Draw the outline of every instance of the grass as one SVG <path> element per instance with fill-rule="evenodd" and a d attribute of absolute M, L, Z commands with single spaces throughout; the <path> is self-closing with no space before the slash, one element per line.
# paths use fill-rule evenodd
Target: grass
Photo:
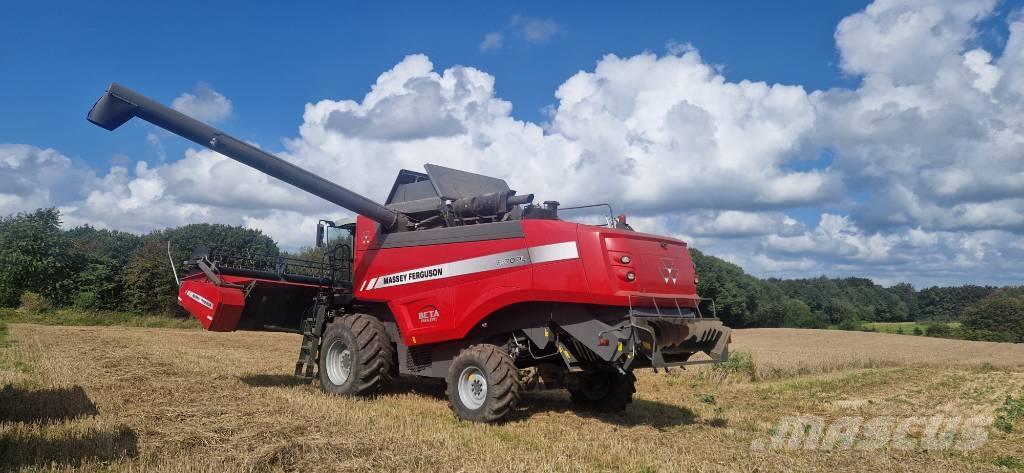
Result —
<path fill-rule="evenodd" d="M 920 331 L 923 334 L 932 323 L 926 322 L 868 322 L 863 324 L 864 329 L 873 330 L 877 332 L 894 334 L 901 330 L 903 335 L 913 335 L 915 325 Z M 952 329 L 959 328 L 960 322 L 941 323 L 947 325 Z"/>
<path fill-rule="evenodd" d="M 1002 431 L 1008 433 L 1013 432 L 1015 424 L 1020 420 L 1024 418 L 1024 395 L 1017 398 L 1011 396 L 1007 396 L 1003 404 L 996 411 L 995 426 Z"/>
<path fill-rule="evenodd" d="M 11 309 L 0 309 L 0 322 L 63 326 L 112 326 L 185 329 L 197 329 L 201 327 L 194 318 L 140 315 L 131 313 L 106 311 L 91 312 L 72 309 L 62 309 L 36 313 L 32 313 Z"/>
<path fill-rule="evenodd" d="M 300 339 L 297 335 L 266 333 L 213 333 L 196 330 L 55 326 L 9 323 L 10 343 L 0 355 L 0 470 L 195 471 L 630 471 L 1000 471 L 1019 467 L 1024 454 L 1024 432 L 991 430 L 986 445 L 972 452 L 907 450 L 759 451 L 751 448 L 752 442 L 768 438 L 780 417 L 804 414 L 834 419 L 846 416 L 994 415 L 1007 396 L 1024 390 L 1024 346 L 867 333 L 785 329 L 738 330 L 734 334 L 733 353 L 743 353 L 732 376 L 714 377 L 710 367 L 665 373 L 638 372 L 637 397 L 626 413 L 601 415 L 575 410 L 563 391 L 525 393 L 521 407 L 508 423 L 482 426 L 456 420 L 448 409 L 443 385 L 429 380 L 399 380 L 374 400 L 324 396 L 313 385 L 295 382 L 290 376 Z M 28 370 L 10 369 L 16 363 L 30 365 Z"/>

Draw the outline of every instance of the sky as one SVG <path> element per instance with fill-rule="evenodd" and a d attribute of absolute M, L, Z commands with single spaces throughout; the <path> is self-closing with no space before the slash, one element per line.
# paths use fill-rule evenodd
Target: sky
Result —
<path fill-rule="evenodd" d="M 0 205 L 2 215 L 53 205 L 62 211 L 65 227 L 85 224 L 140 233 L 195 222 L 227 223 L 261 229 L 288 250 L 309 244 L 318 218 L 345 218 L 347 212 L 136 119 L 112 133 L 87 123 L 84 115 L 110 82 L 117 81 L 380 202 L 400 168 L 419 170 L 428 162 L 504 177 L 517 190 L 568 205 L 609 202 L 641 231 L 672 235 L 763 277 L 864 276 L 883 284 L 1022 284 L 1024 273 L 1024 23 L 1021 1 L 967 0 L 880 0 L 764 2 L 553 2 L 489 4 L 485 2 L 295 5 L 249 3 L 149 2 L 15 2 L 0 17 Z"/>

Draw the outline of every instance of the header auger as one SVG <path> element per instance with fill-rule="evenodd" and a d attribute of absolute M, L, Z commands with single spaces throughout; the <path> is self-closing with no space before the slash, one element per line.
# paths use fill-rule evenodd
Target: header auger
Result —
<path fill-rule="evenodd" d="M 446 378 L 451 409 L 462 419 L 488 422 L 503 419 L 514 409 L 522 390 L 538 387 L 569 389 L 571 400 L 585 408 L 620 410 L 633 400 L 635 368 L 659 368 L 725 361 L 731 332 L 712 314 L 701 313 L 693 265 L 684 241 L 632 231 L 622 217 L 601 227 L 560 220 L 558 202 L 533 203 L 533 194 L 517 195 L 503 180 L 426 163 L 424 173 L 402 169 L 382 205 L 115 83 L 87 115 L 90 121 L 111 131 L 135 116 L 358 214 L 354 223 L 319 222 L 316 241 L 327 250 L 324 262 L 255 255 L 235 255 L 202 247 L 185 263 L 187 271 L 179 287 L 179 303 L 210 331 L 271 330 L 303 334 L 295 375 L 311 379 L 316 375 L 324 392 L 347 395 L 367 394 L 381 388 L 394 374 Z M 696 353 L 706 353 L 704 359 L 690 359 Z"/>

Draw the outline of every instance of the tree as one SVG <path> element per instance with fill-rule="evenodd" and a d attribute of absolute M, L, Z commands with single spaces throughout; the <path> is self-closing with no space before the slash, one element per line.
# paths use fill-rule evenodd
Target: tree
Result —
<path fill-rule="evenodd" d="M 180 227 L 167 229 L 147 235 L 147 239 L 152 239 L 171 242 L 174 254 L 178 256 L 188 256 L 199 245 L 226 250 L 237 253 L 276 256 L 280 254 L 279 248 L 273 239 L 263 234 L 260 230 L 219 224 L 190 224 Z"/>
<path fill-rule="evenodd" d="M 953 331 L 950 325 L 943 323 L 933 323 L 927 326 L 925 331 L 925 335 L 929 337 L 944 338 L 949 338 L 953 336 Z"/>
<path fill-rule="evenodd" d="M 25 291 L 35 292 L 58 304 L 70 300 L 70 280 L 73 275 L 68 252 L 70 241 L 60 229 L 60 212 L 54 208 L 46 208 L 30 213 L 20 213 L 7 217 L 0 217 L 0 305 L 9 307 L 17 305 L 21 293 Z"/>
<path fill-rule="evenodd" d="M 894 295 L 902 301 L 906 306 L 908 315 L 915 315 L 918 311 L 918 301 L 917 292 L 911 284 L 907 283 L 898 283 L 888 288 L 888 292 Z"/>
<path fill-rule="evenodd" d="M 155 239 L 148 239 L 140 250 L 134 255 L 125 272 L 126 295 L 127 309 L 143 314 L 160 314 L 164 315 L 181 314 L 177 304 L 177 287 L 170 269 L 165 245 L 162 241 Z"/>
<path fill-rule="evenodd" d="M 783 318 L 783 324 L 785 327 L 802 328 L 823 328 L 825 324 L 823 319 L 814 317 L 810 308 L 807 304 L 802 301 L 794 299 L 787 299 L 782 302 Z"/>
<path fill-rule="evenodd" d="M 1020 343 L 1024 341 L 1024 297 L 1018 296 L 1012 292 L 998 292 L 974 304 L 967 308 L 962 324 L 963 328 L 971 338 L 983 340 Z"/>
<path fill-rule="evenodd" d="M 930 287 L 918 292 L 918 311 L 913 317 L 918 320 L 949 321 L 959 320 L 964 313 L 965 308 L 992 294 L 997 289 L 989 286 L 966 285 L 957 287 Z"/>
<path fill-rule="evenodd" d="M 772 285 L 747 274 L 738 266 L 715 257 L 706 255 L 695 249 L 691 249 L 690 253 L 695 265 L 699 281 L 698 292 L 702 297 L 714 299 L 714 305 L 720 318 L 731 327 L 760 326 L 779 326 L 772 322 L 774 315 L 766 311 L 769 305 L 784 299 L 782 292 Z M 700 310 L 710 313 L 710 303 L 703 303 Z"/>
<path fill-rule="evenodd" d="M 830 323 L 835 324 L 842 324 L 842 323 L 855 320 L 857 316 L 856 310 L 850 302 L 843 300 L 832 300 L 827 303 L 824 312 L 827 316 Z"/>
<path fill-rule="evenodd" d="M 128 306 L 125 291 L 125 276 L 127 267 L 133 255 L 142 247 L 143 241 L 142 237 L 125 232 L 97 229 L 86 224 L 66 232 L 71 241 L 70 253 L 75 270 L 75 293 L 71 301 L 77 307 L 85 309 L 127 310 Z"/>

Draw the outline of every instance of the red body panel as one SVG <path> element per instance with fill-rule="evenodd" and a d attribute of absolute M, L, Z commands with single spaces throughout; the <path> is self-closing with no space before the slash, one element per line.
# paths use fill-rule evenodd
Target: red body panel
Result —
<path fill-rule="evenodd" d="M 398 248 L 378 248 L 378 226 L 369 219 L 358 217 L 356 233 L 354 285 L 357 299 L 387 303 L 394 316 L 407 346 L 462 338 L 475 326 L 496 310 L 516 303 L 542 301 L 627 306 L 695 307 L 699 301 L 696 291 L 694 269 L 685 243 L 672 238 L 555 220 L 525 220 L 521 222 L 525 237 Z M 637 277 L 632 282 L 625 277 L 630 271 Z M 629 257 L 628 263 L 622 263 L 622 256 Z"/>
<path fill-rule="evenodd" d="M 244 294 L 236 288 L 217 286 L 203 278 L 201 279 L 187 279 L 183 281 L 179 290 L 178 300 L 181 305 L 198 320 L 206 330 L 222 332 L 227 332 L 235 330 L 245 304 Z"/>
<path fill-rule="evenodd" d="M 357 300 L 387 303 L 408 346 L 460 339 L 494 311 L 518 303 L 539 301 L 635 307 L 694 307 L 700 302 L 696 292 L 694 268 L 685 243 L 676 239 L 635 232 L 555 220 L 522 220 L 523 237 L 380 249 L 377 223 L 360 216 L 356 226 L 353 283 Z M 209 331 L 231 331 L 237 329 L 247 300 L 239 288 L 215 285 L 200 273 L 186 278 L 180 287 L 179 302 Z M 241 285 L 256 281 L 264 288 L 310 287 L 294 283 L 222 276 L 225 282 Z M 635 280 L 627 280 L 628 273 L 635 274 Z"/>

